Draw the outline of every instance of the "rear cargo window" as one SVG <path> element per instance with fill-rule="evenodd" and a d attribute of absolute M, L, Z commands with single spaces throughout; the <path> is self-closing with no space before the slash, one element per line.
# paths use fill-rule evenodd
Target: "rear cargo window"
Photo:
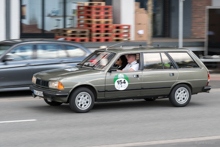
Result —
<path fill-rule="evenodd" d="M 188 53 L 184 52 L 180 52 L 176 53 L 169 53 L 169 54 L 173 59 L 175 61 L 179 68 L 197 68 L 199 67 L 196 62 L 192 59 Z"/>

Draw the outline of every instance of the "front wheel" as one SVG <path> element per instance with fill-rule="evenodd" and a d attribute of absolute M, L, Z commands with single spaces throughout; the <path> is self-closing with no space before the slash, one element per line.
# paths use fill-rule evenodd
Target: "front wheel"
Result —
<path fill-rule="evenodd" d="M 84 113 L 88 112 L 93 108 L 94 104 L 94 100 L 95 98 L 93 93 L 90 89 L 82 87 L 77 89 L 72 93 L 72 94 L 70 98 L 70 108 L 74 111 L 78 113 Z"/>
<path fill-rule="evenodd" d="M 169 99 L 172 105 L 178 107 L 183 107 L 185 106 L 190 102 L 191 98 L 191 90 L 188 86 L 184 84 L 179 84 L 181 85 L 176 85 L 178 86 L 174 87 L 170 95 Z"/>

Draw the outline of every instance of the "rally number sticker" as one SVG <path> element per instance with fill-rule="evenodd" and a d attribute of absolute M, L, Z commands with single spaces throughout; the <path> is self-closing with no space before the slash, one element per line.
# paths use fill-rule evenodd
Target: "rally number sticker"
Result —
<path fill-rule="evenodd" d="M 115 88 L 118 90 L 123 90 L 127 89 L 128 85 L 129 85 L 129 81 L 128 77 L 124 74 L 119 74 L 115 76 L 114 81 Z"/>

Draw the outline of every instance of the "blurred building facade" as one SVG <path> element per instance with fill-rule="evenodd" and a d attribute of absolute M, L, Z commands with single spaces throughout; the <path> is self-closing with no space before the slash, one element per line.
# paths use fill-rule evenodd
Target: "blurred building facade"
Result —
<path fill-rule="evenodd" d="M 147 10 L 147 4 L 148 0 L 0 0 L 0 40 L 26 38 L 53 38 L 54 36 L 53 30 L 60 28 L 77 27 L 77 15 L 76 11 L 77 7 L 77 2 L 87 2 L 91 1 L 94 2 L 98 1 L 102 2 L 106 2 L 107 5 L 113 5 L 113 18 L 114 23 L 123 24 L 130 24 L 132 29 L 131 30 L 131 39 L 134 40 L 135 28 L 134 30 L 135 20 L 135 2 L 140 2 L 140 7 Z M 153 36 L 163 38 L 178 38 L 178 24 L 179 0 L 154 0 L 153 15 Z M 184 20 L 183 24 L 184 28 L 183 38 L 205 38 L 206 22 L 206 6 L 220 6 L 220 0 L 184 0 Z"/>

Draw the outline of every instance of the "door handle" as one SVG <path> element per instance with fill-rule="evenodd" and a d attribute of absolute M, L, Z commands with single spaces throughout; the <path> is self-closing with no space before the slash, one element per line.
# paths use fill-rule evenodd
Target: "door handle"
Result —
<path fill-rule="evenodd" d="M 134 78 L 139 78 L 139 75 L 133 75 Z"/>
<path fill-rule="evenodd" d="M 174 76 L 174 73 L 169 73 L 170 76 Z"/>

